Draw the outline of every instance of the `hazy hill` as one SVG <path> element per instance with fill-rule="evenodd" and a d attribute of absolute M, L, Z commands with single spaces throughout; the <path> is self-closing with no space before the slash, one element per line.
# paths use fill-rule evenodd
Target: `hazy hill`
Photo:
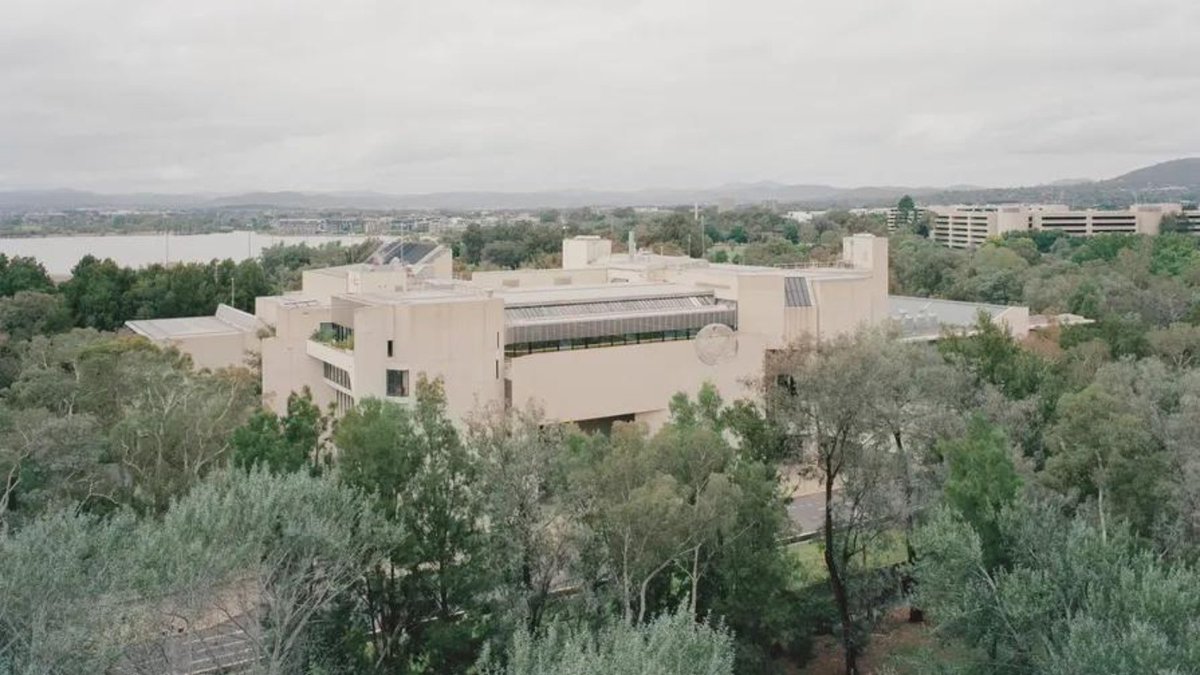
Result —
<path fill-rule="evenodd" d="M 1200 157 L 1172 160 L 1135 170 L 1107 181 L 1112 184 L 1134 188 L 1143 189 L 1190 187 L 1200 186 Z"/>
<path fill-rule="evenodd" d="M 987 188 L 965 185 L 942 187 L 871 186 L 851 188 L 809 184 L 789 185 L 770 181 L 735 183 L 704 189 L 647 189 L 632 191 L 562 190 L 523 192 L 464 191 L 421 194 L 391 194 L 367 191 L 345 192 L 250 192 L 224 195 L 188 194 L 102 194 L 73 190 L 0 191 L 0 211 L 64 209 L 161 208 L 191 209 L 270 208 L 295 210 L 316 209 L 435 209 L 458 210 L 567 208 L 591 206 L 670 206 L 727 202 L 755 204 L 769 201 L 812 208 L 891 205 L 907 193 L 922 203 L 1059 202 L 1084 206 L 1122 206 L 1137 201 L 1200 199 L 1200 158 L 1187 158 L 1160 163 L 1105 180 L 1071 179 L 1041 185 L 1006 188 Z"/>

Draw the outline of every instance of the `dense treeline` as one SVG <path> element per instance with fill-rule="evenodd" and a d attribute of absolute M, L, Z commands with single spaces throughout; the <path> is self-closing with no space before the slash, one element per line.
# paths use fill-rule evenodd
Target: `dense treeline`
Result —
<path fill-rule="evenodd" d="M 1101 326 L 1093 330 L 1110 334 L 1121 333 L 1121 325 L 1133 323 L 1132 329 L 1166 325 L 1191 319 L 1195 308 L 1194 290 L 1200 282 L 1200 240 L 1188 234 L 1169 234 L 1156 236 L 1126 235 L 1103 235 L 1087 238 L 1072 237 L 1056 232 L 1014 233 L 970 251 L 950 249 L 916 236 L 894 236 L 890 242 L 894 292 L 1005 304 L 1026 304 L 1033 312 L 1070 312 L 1099 320 Z"/>
<path fill-rule="evenodd" d="M 713 389 L 672 401 L 672 421 L 652 436 L 640 425 L 618 425 L 609 437 L 544 423 L 535 412 L 481 413 L 462 429 L 448 420 L 438 382 L 420 382 L 414 408 L 369 399 L 335 422 L 299 395 L 282 418 L 254 409 L 252 383 L 236 373 L 191 373 L 185 361 L 135 340 L 82 331 L 31 340 L 21 374 L 5 394 L 0 466 L 8 477 L 3 503 L 4 543 L 0 548 L 0 634 L 6 658 L 21 672 L 54 663 L 79 673 L 134 658 L 128 644 L 153 639 L 161 601 L 186 618 L 219 612 L 261 635 L 256 654 L 272 672 L 466 672 L 547 673 L 568 660 L 583 672 L 621 672 L 619 664 L 663 657 L 658 672 L 760 672 L 804 659 L 814 634 L 831 631 L 857 659 L 883 606 L 902 601 L 924 611 L 950 646 L 937 651 L 945 672 L 1055 672 L 1086 653 L 1090 672 L 1132 672 L 1157 663 L 1188 671 L 1192 593 L 1173 595 L 1171 606 L 1114 614 L 1112 607 L 1160 602 L 1158 587 L 1193 584 L 1197 420 L 1191 370 L 1152 358 L 1094 362 L 1081 374 L 1070 357 L 1031 352 L 1000 330 L 982 325 L 979 337 L 949 339 L 936 349 L 871 332 L 784 351 L 770 363 L 766 408 L 722 402 Z M 812 587 L 778 540 L 787 530 L 778 467 L 780 461 L 798 464 L 823 484 L 829 509 L 820 548 L 827 577 Z M 105 625 L 103 596 L 132 598 L 129 633 L 85 636 Z M 1079 593 L 1072 612 L 1042 596 L 1050 591 Z M 61 562 L 52 575 L 27 567 L 31 555 Z M 899 547 L 898 569 L 888 573 L 875 562 Z M 1064 574 L 1086 575 L 1086 586 L 1064 588 Z M 115 573 L 137 563 L 145 577 Z M 686 628 L 699 618 L 722 628 Z M 121 538 L 134 527 L 143 546 Z M 691 655 L 681 671 L 673 650 Z M 200 546 L 205 556 L 173 556 Z M 1096 651 L 1097 641 L 1128 647 Z"/>
<path fill-rule="evenodd" d="M 86 254 L 72 270 L 71 278 L 56 286 L 40 262 L 32 258 L 0 256 L 0 332 L 14 339 L 25 339 L 36 334 L 48 334 L 74 326 L 112 331 L 122 326 L 126 320 L 211 315 L 221 302 L 252 313 L 255 298 L 298 288 L 301 270 L 362 261 L 377 244 L 368 240 L 350 247 L 335 243 L 314 247 L 303 244 L 291 246 L 279 245 L 266 249 L 260 258 L 235 262 L 229 259 L 204 263 L 157 264 L 139 268 L 122 267 L 110 259 L 100 260 Z"/>
<path fill-rule="evenodd" d="M 698 212 L 688 209 L 640 212 L 628 207 L 602 211 L 587 209 L 542 212 L 537 222 L 525 220 L 484 227 L 476 223 L 449 237 L 457 261 L 469 268 L 557 267 L 560 263 L 561 241 L 564 237 L 591 234 L 611 239 L 616 252 L 624 251 L 629 233 L 633 231 L 638 246 L 658 253 L 708 258 L 716 262 L 736 262 L 768 265 L 793 263 L 811 259 L 826 260 L 839 254 L 842 236 L 860 232 L 887 233 L 882 216 L 853 214 L 847 211 L 830 210 L 805 223 L 799 223 L 773 209 L 753 207 L 725 211 L 708 206 Z"/>

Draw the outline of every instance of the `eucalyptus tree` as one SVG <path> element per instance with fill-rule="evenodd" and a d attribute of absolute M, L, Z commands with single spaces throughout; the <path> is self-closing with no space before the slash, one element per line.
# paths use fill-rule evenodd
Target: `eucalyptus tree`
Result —
<path fill-rule="evenodd" d="M 448 415 L 442 383 L 419 378 L 412 407 L 376 399 L 363 399 L 337 423 L 332 439 L 337 452 L 336 472 L 341 482 L 369 493 L 388 526 L 380 532 L 380 543 L 387 555 L 370 569 L 356 590 L 374 629 L 369 636 L 377 667 L 397 671 L 429 658 L 440 663 L 444 671 L 464 670 L 474 661 L 498 576 L 488 556 L 480 459 L 466 446 Z"/>
<path fill-rule="evenodd" d="M 904 370 L 897 370 L 889 335 L 880 332 L 864 331 L 823 340 L 803 339 L 769 357 L 762 383 L 769 417 L 788 435 L 791 451 L 797 462 L 820 481 L 824 498 L 823 556 L 838 613 L 846 674 L 858 673 L 858 659 L 865 638 L 861 619 L 864 599 L 858 596 L 854 581 L 861 561 L 887 541 L 889 531 L 904 520 L 907 485 L 903 470 L 910 463 L 896 460 L 895 443 L 906 439 L 905 403 L 910 398 Z"/>

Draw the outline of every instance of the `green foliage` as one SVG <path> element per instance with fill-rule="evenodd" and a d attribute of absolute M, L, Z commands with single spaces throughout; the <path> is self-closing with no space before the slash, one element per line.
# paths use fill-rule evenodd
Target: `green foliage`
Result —
<path fill-rule="evenodd" d="M 1196 265 L 1200 257 L 1197 251 L 1197 243 L 1195 237 L 1188 234 L 1163 234 L 1153 238 L 1152 259 L 1150 269 L 1151 273 L 1161 275 L 1177 276 Z"/>
<path fill-rule="evenodd" d="M 910 236 L 890 238 L 889 249 L 894 292 L 911 295 L 945 297 L 952 293 L 958 272 L 966 257 L 964 252 L 947 248 L 927 239 Z"/>
<path fill-rule="evenodd" d="M 561 226 L 555 223 L 541 222 L 537 223 L 523 220 L 512 223 L 498 223 L 485 228 L 471 222 L 458 238 L 450 241 L 456 256 L 472 267 L 485 262 L 502 267 L 515 268 L 532 265 L 536 261 L 559 254 L 563 237 L 578 233 L 574 226 Z"/>
<path fill-rule="evenodd" d="M 4 254 L 0 253 L 0 297 L 8 297 L 24 291 L 48 292 L 53 290 L 54 285 L 42 264 L 33 258 L 18 256 L 11 258 Z"/>
<path fill-rule="evenodd" d="M 482 518 L 484 497 L 479 490 L 480 459 L 466 448 L 446 414 L 446 403 L 442 383 L 421 378 L 417 381 L 414 408 L 375 399 L 364 399 L 337 424 L 332 439 L 339 452 L 339 475 L 342 482 L 372 495 L 377 510 L 386 518 L 391 527 L 380 542 L 388 557 L 388 564 L 371 570 L 360 584 L 372 625 L 380 627 L 371 637 L 372 648 L 381 667 L 399 671 L 425 659 L 447 672 L 463 669 L 474 659 L 484 626 L 489 592 L 496 582 L 495 572 L 488 564 Z"/>
<path fill-rule="evenodd" d="M 918 411 L 926 411 L 932 421 L 942 418 L 945 403 L 937 396 L 913 395 L 907 366 L 920 362 L 911 355 L 896 351 L 887 335 L 866 331 L 821 341 L 809 340 L 772 354 L 765 376 L 767 407 L 778 429 L 788 429 L 795 460 L 822 484 L 826 511 L 822 534 L 825 568 L 838 612 L 838 635 L 851 673 L 868 635 L 870 610 L 884 593 L 885 578 L 863 573 L 863 563 L 872 553 L 891 546 L 895 529 L 908 530 L 920 500 L 921 484 L 920 437 L 937 438 L 936 425 L 910 424 Z"/>
<path fill-rule="evenodd" d="M 61 292 L 78 326 L 107 330 L 113 330 L 123 325 L 124 321 L 133 316 L 130 299 L 126 298 L 137 276 L 132 270 L 120 267 L 111 260 L 101 261 L 90 255 L 85 255 L 72 270 L 72 278 L 61 285 Z"/>
<path fill-rule="evenodd" d="M 501 658 L 491 658 L 480 663 L 480 671 L 488 675 L 665 675 L 731 675 L 734 671 L 734 640 L 727 630 L 694 621 L 686 611 L 678 611 L 673 614 L 665 614 L 643 625 L 631 625 L 620 621 L 607 624 L 595 632 L 556 624 L 550 626 L 544 635 L 536 636 L 521 632 L 515 635 Z"/>
<path fill-rule="evenodd" d="M 992 322 L 989 317 L 981 313 L 971 336 L 950 336 L 939 343 L 939 349 L 948 359 L 963 366 L 981 382 L 997 386 L 1008 398 L 1023 399 L 1037 394 L 1048 378 L 1047 363 L 1033 353 L 1022 348 L 1005 327 Z"/>
<path fill-rule="evenodd" d="M 259 410 L 242 426 L 235 430 L 230 440 L 233 450 L 232 462 L 236 466 L 248 470 L 262 465 L 272 472 L 294 472 L 306 467 L 317 471 L 322 437 L 328 421 L 312 401 L 310 393 L 306 387 L 301 394 L 291 393 L 287 403 L 287 414 L 282 419 L 269 410 Z"/>
<path fill-rule="evenodd" d="M 71 329 L 73 320 L 61 297 L 46 292 L 22 290 L 10 297 L 0 298 L 0 332 L 6 333 L 12 340 L 28 340 L 37 335 L 52 335 Z"/>
<path fill-rule="evenodd" d="M 736 449 L 725 438 L 732 409 L 747 417 L 754 409 L 747 404 L 726 408 L 714 388 L 706 384 L 694 399 L 678 394 L 672 402 L 673 421 L 650 438 L 640 425 L 618 425 L 610 438 L 591 438 L 571 462 L 569 494 L 580 507 L 583 521 L 595 533 L 598 559 L 585 568 L 600 581 L 608 571 L 615 575 L 611 593 L 625 621 L 634 621 L 684 604 L 697 616 L 717 616 L 738 636 L 738 667 L 749 672 L 763 668 L 773 656 L 805 654 L 812 624 L 796 613 L 796 605 L 786 603 L 763 611 L 781 592 L 790 593 L 790 563 L 776 543 L 786 530 L 786 518 L 774 468 L 757 460 L 760 450 L 750 447 L 742 437 Z"/>
<path fill-rule="evenodd" d="M 111 509 L 119 489 L 108 455 L 108 442 L 96 418 L 86 413 L 62 417 L 41 409 L 12 410 L 0 408 L 0 477 L 5 477 L 0 486 L 0 532 L 7 526 L 17 527 L 40 514 L 75 502 L 84 510 L 104 512 Z"/>
<path fill-rule="evenodd" d="M 484 246 L 482 253 L 482 260 L 503 268 L 514 269 L 518 268 L 528 257 L 526 250 L 517 242 L 507 241 L 491 241 Z"/>
<path fill-rule="evenodd" d="M 372 515 L 361 496 L 330 481 L 295 474 L 284 476 L 236 472 L 214 474 L 158 518 L 135 519 L 127 511 L 102 519 L 68 510 L 51 511 L 0 542 L 0 657 L 15 672 L 105 673 L 125 657 L 154 673 L 171 670 L 160 655 L 172 653 L 172 634 L 192 621 L 201 622 L 212 616 L 233 617 L 261 637 L 250 645 L 271 672 L 295 672 L 307 659 L 305 638 L 313 628 L 313 610 L 346 591 L 361 566 L 372 562 Z"/>
<path fill-rule="evenodd" d="M 1006 558 L 1005 543 L 1000 536 L 999 519 L 1002 511 L 1013 504 L 1021 488 L 1022 482 L 1013 465 L 1008 442 L 1003 432 L 980 417 L 975 417 L 971 422 L 966 436 L 959 440 L 942 442 L 937 448 L 945 463 L 947 472 L 943 487 L 945 504 L 974 529 L 979 538 L 984 564 L 990 570 L 1004 563 Z"/>
<path fill-rule="evenodd" d="M 1093 260 L 1114 261 L 1121 252 L 1135 246 L 1138 240 L 1135 235 L 1117 234 L 1083 238 L 1075 248 L 1072 260 L 1077 263 L 1081 263 Z"/>
<path fill-rule="evenodd" d="M 1004 568 L 989 570 L 984 563 L 979 539 L 970 527 L 945 511 L 921 531 L 920 544 L 925 553 L 917 570 L 919 597 L 945 633 L 956 636 L 974 647 L 981 672 L 1090 673 L 1194 672 L 1200 665 L 1200 653 L 1194 647 L 1200 634 L 1193 617 L 1200 608 L 1200 579 L 1193 568 L 1166 563 L 1141 547 L 1121 528 L 1106 530 L 1044 505 L 1019 502 L 1000 519 L 1001 535 L 1009 542 L 1010 564 Z"/>
<path fill-rule="evenodd" d="M 248 416 L 255 402 L 255 384 L 245 372 L 196 373 L 188 361 L 172 351 L 162 351 L 140 338 L 119 337 L 88 330 L 78 330 L 51 337 L 37 336 L 25 346 L 20 373 L 6 394 L 10 407 L 64 417 L 87 416 L 74 420 L 95 437 L 76 437 L 82 457 L 74 457 L 69 445 L 57 460 L 70 465 L 91 467 L 73 479 L 97 486 L 96 498 L 160 510 L 206 474 L 223 466 L 229 452 L 231 434 Z"/>
<path fill-rule="evenodd" d="M 1138 363 L 1114 363 L 1100 369 L 1093 382 L 1081 391 L 1065 394 L 1060 402 L 1058 420 L 1048 434 L 1047 446 L 1050 453 L 1042 479 L 1061 492 L 1072 494 L 1080 499 L 1095 498 L 1101 509 L 1125 519 L 1140 533 L 1149 534 L 1156 518 L 1164 514 L 1160 499 L 1170 467 L 1164 440 L 1159 431 L 1160 421 L 1174 406 L 1178 394 L 1172 379 L 1160 362 L 1149 360 Z"/>
<path fill-rule="evenodd" d="M 118 266 L 114 261 L 86 255 L 73 267 L 71 278 L 56 288 L 39 262 L 26 258 L 9 259 L 0 253 L 0 329 L 17 339 L 60 332 L 71 326 L 117 331 L 127 320 L 212 315 L 221 302 L 252 313 L 256 297 L 280 293 L 298 285 L 300 270 L 311 267 L 344 264 L 363 260 L 377 243 L 369 240 L 354 246 L 328 244 L 315 248 L 302 244 L 294 246 L 278 245 L 264 250 L 260 259 L 235 262 L 231 260 L 167 265 L 157 264 L 135 269 Z M 44 315 L 37 314 L 39 303 L 44 309 Z"/>

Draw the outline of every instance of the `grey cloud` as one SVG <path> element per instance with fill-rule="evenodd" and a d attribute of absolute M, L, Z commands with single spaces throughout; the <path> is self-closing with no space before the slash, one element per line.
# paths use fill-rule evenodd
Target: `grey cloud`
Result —
<path fill-rule="evenodd" d="M 1149 161 L 1200 153 L 1200 136 L 1188 113 L 1200 104 L 1200 68 L 1192 47 L 1200 6 L 1191 1 L 881 0 L 835 3 L 806 0 L 582 0 L 319 1 L 315 0 L 6 0 L 0 14 L 0 188 L 63 187 L 104 190 L 374 189 L 395 192 L 494 189 L 688 187 L 752 180 L 862 184 L 1020 184 L 1066 177 L 1114 175 Z"/>

